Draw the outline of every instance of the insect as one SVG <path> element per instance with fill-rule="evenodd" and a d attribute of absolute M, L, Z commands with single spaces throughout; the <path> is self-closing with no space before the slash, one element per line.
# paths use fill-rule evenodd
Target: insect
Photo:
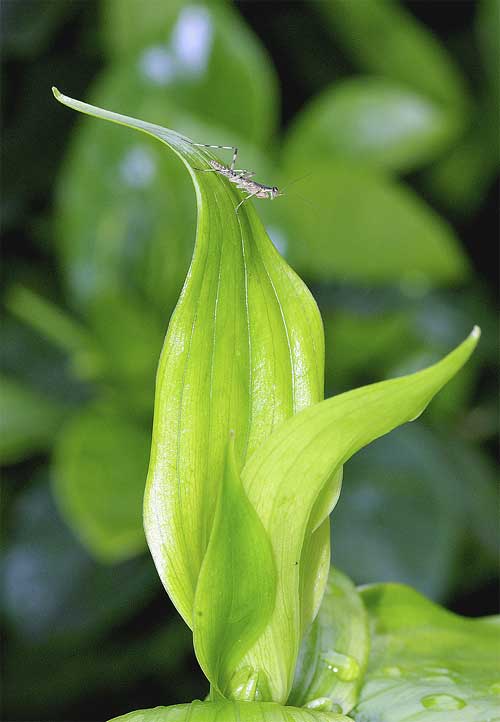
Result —
<path fill-rule="evenodd" d="M 284 194 L 277 186 L 271 186 L 265 185 L 253 180 L 254 172 L 246 170 L 241 170 L 235 169 L 235 165 L 238 153 L 238 149 L 233 146 L 224 146 L 193 143 L 193 145 L 201 147 L 220 149 L 232 150 L 233 154 L 231 163 L 229 167 L 217 161 L 213 160 L 208 161 L 212 169 L 203 169 L 203 172 L 215 172 L 225 177 L 238 188 L 247 192 L 248 194 L 236 207 L 236 214 L 241 205 L 253 197 L 258 198 L 271 200 Z"/>

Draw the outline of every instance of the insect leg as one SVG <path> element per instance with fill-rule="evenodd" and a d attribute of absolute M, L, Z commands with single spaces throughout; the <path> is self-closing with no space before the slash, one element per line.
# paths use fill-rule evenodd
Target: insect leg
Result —
<path fill-rule="evenodd" d="M 238 153 L 238 148 L 233 146 L 212 145 L 210 144 L 193 143 L 193 145 L 200 147 L 212 148 L 217 149 L 222 149 L 233 150 L 233 155 L 230 167 L 231 170 L 234 170 L 235 165 Z"/>
<path fill-rule="evenodd" d="M 237 214 L 240 207 L 240 206 L 253 197 L 256 196 L 259 191 L 258 189 L 256 192 L 250 194 L 240 201 L 235 210 Z"/>

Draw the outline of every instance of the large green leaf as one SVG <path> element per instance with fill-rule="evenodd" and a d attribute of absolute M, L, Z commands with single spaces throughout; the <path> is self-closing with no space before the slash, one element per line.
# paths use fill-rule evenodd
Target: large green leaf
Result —
<path fill-rule="evenodd" d="M 136 711 L 113 719 L 109 722 L 348 722 L 352 719 L 340 714 L 287 707 L 272 703 L 246 702 L 223 702 L 217 703 L 196 701 L 189 704 L 176 705 L 171 707 L 157 707 L 152 709 Z"/>
<path fill-rule="evenodd" d="M 297 414 L 280 426 L 262 447 L 253 454 L 243 469 L 242 480 L 250 501 L 258 513 L 271 540 L 277 565 L 277 593 L 275 607 L 269 623 L 260 638 L 243 658 L 240 665 L 266 674 L 272 698 L 276 701 L 286 701 L 291 688 L 299 644 L 302 617 L 300 588 L 304 543 L 310 533 L 319 528 L 334 506 L 340 492 L 340 473 L 342 465 L 359 449 L 398 426 L 419 416 L 435 394 L 464 364 L 477 344 L 480 330 L 476 327 L 465 341 L 441 361 L 417 373 L 364 387 L 331 398 Z"/>
<path fill-rule="evenodd" d="M 94 406 L 81 411 L 66 425 L 57 442 L 54 460 L 54 489 L 61 509 L 67 521 L 94 556 L 104 561 L 115 562 L 131 557 L 144 550 L 146 545 L 142 521 L 142 502 L 149 455 L 149 436 L 148 431 L 125 417 L 118 409 Z"/>
<path fill-rule="evenodd" d="M 311 279 L 352 281 L 372 284 L 418 282 L 428 285 L 451 284 L 462 280 L 468 273 L 468 262 L 452 229 L 409 188 L 376 172 L 345 161 L 326 163 L 317 161 L 308 165 L 307 191 L 301 191 L 313 206 L 294 198 L 291 190 L 289 198 L 283 200 L 284 225 L 283 234 L 287 243 L 287 256 L 299 271 Z M 297 174 L 307 169 L 300 165 Z"/>
<path fill-rule="evenodd" d="M 209 542 L 200 572 L 194 602 L 194 644 L 198 661 L 212 685 L 215 695 L 224 694 L 230 682 L 235 666 L 266 625 L 274 605 L 276 580 L 275 565 L 269 540 L 259 518 L 245 495 L 236 466 L 234 451 L 234 437 L 230 437 L 223 478 Z M 252 702 L 261 686 L 249 669 L 241 683 L 241 688 L 234 696 Z M 232 688 L 239 685 L 233 681 Z"/>
<path fill-rule="evenodd" d="M 359 163 L 399 171 L 408 171 L 427 163 L 446 148 L 456 135 L 459 128 L 455 117 L 434 101 L 408 88 L 378 77 L 360 77 L 346 80 L 333 86 L 318 96 L 299 114 L 290 134 L 285 149 L 285 159 L 290 168 L 319 159 L 338 158 L 351 159 Z"/>
<path fill-rule="evenodd" d="M 336 704 L 344 713 L 349 713 L 358 699 L 369 652 L 369 637 L 366 611 L 354 585 L 344 574 L 332 568 L 323 600 L 318 614 L 302 643 L 296 669 L 294 683 L 287 703 L 311 708 L 334 709 Z"/>
<path fill-rule="evenodd" d="M 467 619 L 451 613 L 427 600 L 409 587 L 395 584 L 379 584 L 362 589 L 361 593 L 370 617 L 372 636 L 372 648 L 360 701 L 353 713 L 356 722 L 494 722 L 499 721 L 500 667 L 500 618 Z"/>
<path fill-rule="evenodd" d="M 461 110 L 465 102 L 465 91 L 463 79 L 446 51 L 427 29 L 395 0 L 364 0 L 360 3 L 349 0 L 338 0 L 334 2 L 318 2 L 317 6 L 334 29 L 336 37 L 359 65 L 368 70 L 401 82 L 444 104 Z"/>
<path fill-rule="evenodd" d="M 284 419 L 322 398 L 324 347 L 321 321 L 313 297 L 273 247 L 250 203 L 245 203 L 236 215 L 235 208 L 242 195 L 215 172 L 198 172 L 212 155 L 194 146 L 190 140 L 164 128 L 105 111 L 62 96 L 55 90 L 58 100 L 80 111 L 137 128 L 162 140 L 179 154 L 191 173 L 197 194 L 199 212 L 196 244 L 192 264 L 180 299 L 170 323 L 158 371 L 152 453 L 145 499 L 145 524 L 148 541 L 161 578 L 180 613 L 191 624 L 195 588 L 211 530 L 229 430 L 235 430 L 237 468 L 252 454 Z M 320 544 L 314 544 L 308 562 L 313 577 L 317 574 L 326 581 L 325 550 L 329 542 L 324 526 Z M 311 612 L 321 597 L 322 584 L 318 582 L 318 594 L 310 601 Z"/>

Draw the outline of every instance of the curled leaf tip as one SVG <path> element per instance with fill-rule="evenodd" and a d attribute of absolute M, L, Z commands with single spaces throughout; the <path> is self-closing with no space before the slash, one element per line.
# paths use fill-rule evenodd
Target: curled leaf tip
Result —
<path fill-rule="evenodd" d="M 60 100 L 62 95 L 61 93 L 56 86 L 52 86 L 52 92 L 54 96 L 57 100 Z"/>
<path fill-rule="evenodd" d="M 470 335 L 473 339 L 479 339 L 481 335 L 481 330 L 479 326 L 478 325 L 474 325 Z"/>

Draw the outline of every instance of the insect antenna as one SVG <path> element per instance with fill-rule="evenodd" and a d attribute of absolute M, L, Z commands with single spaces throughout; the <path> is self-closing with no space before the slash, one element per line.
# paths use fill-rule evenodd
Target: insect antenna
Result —
<path fill-rule="evenodd" d="M 312 175 L 312 171 L 294 179 L 288 183 L 282 188 L 280 190 L 281 193 L 284 193 L 285 190 L 296 183 Z"/>

